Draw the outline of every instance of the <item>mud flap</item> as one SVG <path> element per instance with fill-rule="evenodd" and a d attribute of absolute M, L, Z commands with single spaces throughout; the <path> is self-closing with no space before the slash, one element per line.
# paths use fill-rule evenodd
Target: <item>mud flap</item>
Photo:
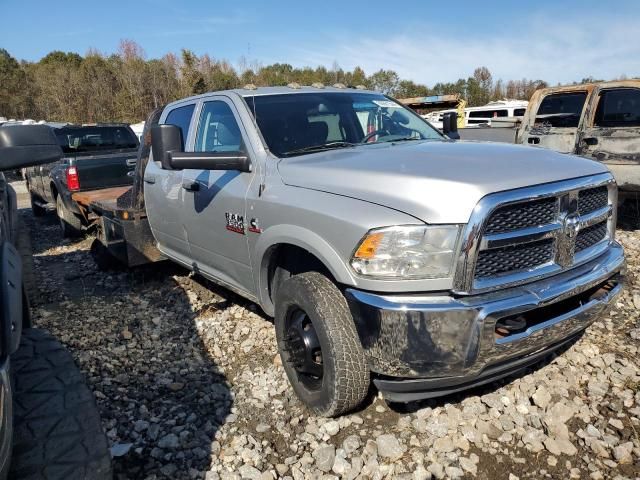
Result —
<path fill-rule="evenodd" d="M 12 354 L 18 349 L 22 329 L 23 311 L 22 270 L 22 264 L 20 255 L 14 246 L 10 243 L 5 241 L 0 248 L 0 297 L 2 303 L 0 309 L 0 328 L 3 356 Z"/>

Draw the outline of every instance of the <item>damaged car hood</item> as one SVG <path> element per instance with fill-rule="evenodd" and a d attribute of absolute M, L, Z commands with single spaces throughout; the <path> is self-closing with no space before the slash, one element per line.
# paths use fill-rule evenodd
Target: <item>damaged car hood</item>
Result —
<path fill-rule="evenodd" d="M 323 152 L 284 159 L 279 162 L 278 168 L 285 184 L 342 195 L 381 205 L 401 211 L 428 223 L 466 223 L 479 200 L 487 194 L 606 172 L 606 167 L 595 161 L 538 148 L 495 143 L 435 141 L 418 141 L 393 144 L 374 144 Z"/>

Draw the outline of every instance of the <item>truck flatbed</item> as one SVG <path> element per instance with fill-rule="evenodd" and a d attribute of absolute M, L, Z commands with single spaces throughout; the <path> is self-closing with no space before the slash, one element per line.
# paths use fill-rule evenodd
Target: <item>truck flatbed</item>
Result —
<path fill-rule="evenodd" d="M 126 219 L 135 217 L 139 218 L 146 217 L 144 209 L 138 209 L 133 206 L 132 198 L 133 192 L 133 187 L 129 186 L 121 186 L 91 191 L 74 193 L 72 197 L 79 205 L 89 213 L 98 215 L 117 216 L 122 217 Z"/>

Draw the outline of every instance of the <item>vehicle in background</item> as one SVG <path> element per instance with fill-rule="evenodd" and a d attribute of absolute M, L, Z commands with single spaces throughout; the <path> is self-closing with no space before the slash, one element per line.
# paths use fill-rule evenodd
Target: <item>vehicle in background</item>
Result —
<path fill-rule="evenodd" d="M 59 162 L 27 168 L 25 174 L 28 189 L 30 193 L 33 213 L 37 216 L 45 215 L 47 203 L 55 206 L 64 237 L 76 236 L 93 220 L 72 198 L 72 193 L 132 184 L 139 140 L 128 124 L 101 124 L 87 125 L 49 124 L 53 130 L 65 155 Z"/>
<path fill-rule="evenodd" d="M 482 125 L 491 125 L 495 119 L 520 118 L 524 116 L 528 103 L 527 101 L 505 99 L 491 102 L 486 105 L 477 107 L 465 107 L 463 116 L 464 124 L 463 128 L 476 127 Z M 444 114 L 454 112 L 460 113 L 457 109 L 448 109 L 433 112 L 423 115 L 424 118 L 437 128 L 442 129 Z"/>
<path fill-rule="evenodd" d="M 615 177 L 620 193 L 620 200 L 631 197 L 635 198 L 640 191 L 640 79 L 548 88 L 536 91 L 530 101 L 526 113 L 520 122 L 493 122 L 491 128 L 458 130 L 462 140 L 479 140 L 515 143 L 547 148 L 563 153 L 572 153 L 596 160 L 606 165 Z"/>
<path fill-rule="evenodd" d="M 371 379 L 389 401 L 403 402 L 450 394 L 521 371 L 576 338 L 622 291 L 625 266 L 622 247 L 614 240 L 617 190 L 611 174 L 599 163 L 546 150 L 502 144 L 453 142 L 415 113 L 380 93 L 355 89 L 296 86 L 220 91 L 180 100 L 152 113 L 139 154 L 134 186 L 109 199 L 106 190 L 73 195 L 99 215 L 99 235 L 91 251 L 107 267 L 110 255 L 131 264 L 168 258 L 258 303 L 267 314 L 274 316 L 278 347 L 285 371 L 298 397 L 316 414 L 332 416 L 357 408 L 368 393 Z M 447 116 L 450 131 L 456 119 Z"/>
<path fill-rule="evenodd" d="M 518 143 L 549 148 L 564 153 L 572 153 L 597 160 L 607 166 L 616 179 L 622 198 L 640 193 L 640 80 L 627 80 L 563 87 L 558 87 L 540 90 L 534 93 L 518 134 Z"/>
<path fill-rule="evenodd" d="M 17 249 L 17 199 L 15 191 L 7 181 L 3 172 L 41 163 L 54 161 L 60 158 L 62 153 L 55 138 L 49 128 L 37 126 L 10 126 L 0 128 L 0 323 L 0 479 L 7 478 L 11 459 L 13 440 L 13 392 L 9 372 L 12 361 L 20 343 L 23 330 L 31 326 L 30 322 L 29 307 L 24 282 L 21 256 Z"/>

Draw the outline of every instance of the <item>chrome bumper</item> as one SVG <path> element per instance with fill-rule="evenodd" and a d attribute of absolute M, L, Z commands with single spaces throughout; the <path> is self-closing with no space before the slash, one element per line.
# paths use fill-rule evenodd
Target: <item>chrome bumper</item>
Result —
<path fill-rule="evenodd" d="M 603 254 L 589 262 L 557 275 L 525 285 L 476 296 L 456 297 L 445 295 L 379 295 L 347 288 L 346 294 L 362 344 L 373 372 L 378 376 L 376 383 L 388 399 L 400 401 L 438 396 L 486 382 L 511 373 L 515 366 L 528 366 L 527 359 L 533 360 L 559 347 L 591 324 L 616 297 L 623 288 L 625 268 L 624 254 L 621 246 L 614 242 Z M 496 324 L 504 318 L 527 317 L 527 328 L 506 336 L 496 335 Z"/>

